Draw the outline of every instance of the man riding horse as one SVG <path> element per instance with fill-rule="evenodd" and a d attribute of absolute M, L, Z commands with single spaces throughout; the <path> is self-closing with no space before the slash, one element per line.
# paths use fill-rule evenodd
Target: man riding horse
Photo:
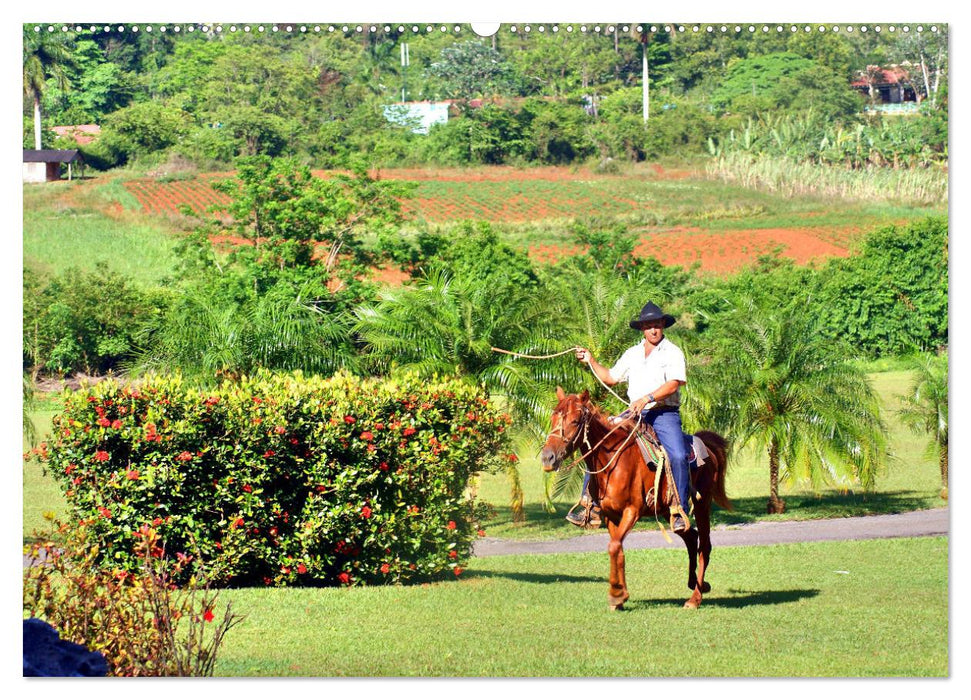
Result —
<path fill-rule="evenodd" d="M 686 363 L 683 351 L 664 336 L 664 330 L 675 323 L 675 317 L 664 313 L 654 302 L 648 302 L 637 317 L 630 322 L 631 328 L 642 331 L 644 340 L 625 351 L 617 362 L 609 369 L 598 363 L 587 348 L 579 348 L 576 353 L 577 360 L 586 362 L 604 384 L 612 386 L 624 381 L 628 382 L 629 408 L 621 415 L 635 418 L 640 413 L 641 424 L 651 426 L 667 454 L 669 466 L 677 492 L 678 502 L 672 505 L 671 528 L 676 533 L 684 533 L 691 527 L 684 507 L 689 503 L 689 477 L 686 447 L 680 414 L 680 387 L 686 383 Z M 581 526 L 586 524 L 586 520 L 572 513 L 567 519 L 572 523 Z M 587 492 L 589 477 L 587 473 L 584 482 L 584 493 Z"/>

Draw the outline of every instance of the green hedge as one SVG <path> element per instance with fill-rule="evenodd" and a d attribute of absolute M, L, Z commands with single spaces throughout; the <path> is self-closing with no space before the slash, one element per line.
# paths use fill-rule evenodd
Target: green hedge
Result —
<path fill-rule="evenodd" d="M 195 390 L 176 377 L 150 378 L 138 386 L 122 387 L 110 381 L 66 395 L 63 413 L 56 416 L 45 463 L 62 485 L 74 515 L 88 526 L 105 566 L 134 572 L 139 562 L 133 550 L 141 528 L 157 530 L 170 557 L 198 556 L 220 583 L 239 585 L 342 585 L 409 582 L 459 574 L 478 532 L 476 507 L 466 487 L 474 472 L 496 469 L 515 456 L 509 453 L 507 431 L 510 418 L 491 404 L 483 390 L 456 379 L 425 380 L 409 375 L 389 380 L 360 379 L 344 374 L 327 379 L 267 373 L 210 391 Z"/>

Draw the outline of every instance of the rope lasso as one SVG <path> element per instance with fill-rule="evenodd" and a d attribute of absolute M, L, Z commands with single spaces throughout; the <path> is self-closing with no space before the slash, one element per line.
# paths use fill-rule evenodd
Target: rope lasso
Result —
<path fill-rule="evenodd" d="M 490 347 L 492 351 L 524 359 L 539 360 L 550 359 L 583 349 L 579 346 L 574 346 L 563 351 L 546 355 L 533 355 L 514 352 L 494 347 Z M 594 372 L 592 367 L 590 367 L 591 371 L 600 384 L 613 396 L 623 404 L 627 405 L 628 403 L 618 395 Z M 588 361 L 588 367 L 591 365 Z"/>

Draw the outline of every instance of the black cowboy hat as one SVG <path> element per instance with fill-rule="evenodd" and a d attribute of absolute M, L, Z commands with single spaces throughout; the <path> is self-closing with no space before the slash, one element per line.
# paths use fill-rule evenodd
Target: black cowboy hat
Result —
<path fill-rule="evenodd" d="M 637 330 L 641 330 L 641 324 L 652 321 L 663 320 L 665 328 L 669 327 L 675 323 L 676 319 L 669 314 L 664 314 L 660 308 L 652 302 L 648 302 L 641 310 L 639 317 L 630 321 L 630 327 Z"/>

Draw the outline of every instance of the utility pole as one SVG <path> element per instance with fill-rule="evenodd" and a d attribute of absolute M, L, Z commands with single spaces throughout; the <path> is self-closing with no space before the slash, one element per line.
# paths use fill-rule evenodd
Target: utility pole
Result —
<path fill-rule="evenodd" d="M 406 70 L 410 63 L 409 52 L 407 43 L 402 43 L 401 48 L 402 83 L 402 103 L 406 102 Z"/>
<path fill-rule="evenodd" d="M 649 116 L 649 82 L 648 59 L 648 45 L 645 39 L 642 43 L 643 55 L 642 53 L 643 97 L 643 121 L 647 123 Z"/>

